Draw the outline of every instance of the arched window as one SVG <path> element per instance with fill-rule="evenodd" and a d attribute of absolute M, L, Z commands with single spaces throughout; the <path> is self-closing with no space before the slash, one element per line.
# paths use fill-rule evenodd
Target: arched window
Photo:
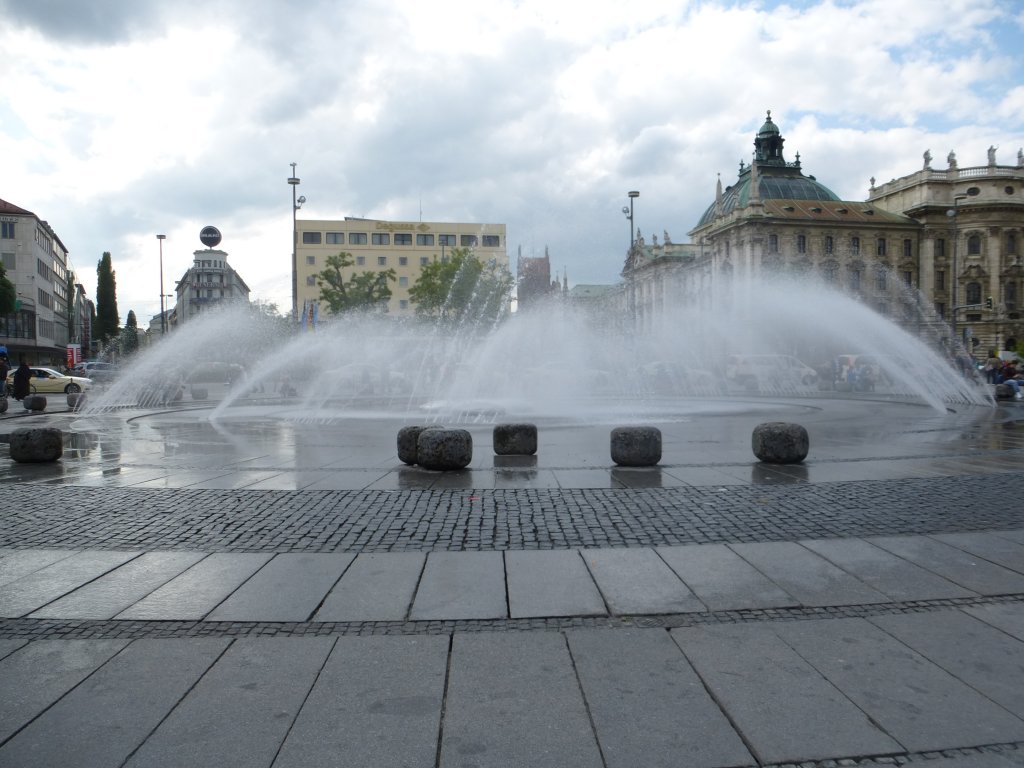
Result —
<path fill-rule="evenodd" d="M 1016 233 L 1011 232 L 1006 235 L 1006 250 L 1008 254 L 1017 254 L 1017 238 Z"/>
<path fill-rule="evenodd" d="M 875 274 L 876 282 L 876 290 L 879 292 L 885 292 L 887 289 L 887 268 L 883 267 L 878 267 Z"/>
<path fill-rule="evenodd" d="M 855 236 L 851 238 L 851 252 L 856 255 L 860 253 L 860 237 Z"/>
<path fill-rule="evenodd" d="M 981 252 L 981 239 L 979 235 L 970 235 L 967 239 L 967 249 L 968 255 L 979 255 Z"/>
<path fill-rule="evenodd" d="M 802 234 L 797 236 L 797 252 L 802 254 L 806 252 L 806 236 Z"/>
<path fill-rule="evenodd" d="M 967 284 L 965 288 L 966 294 L 965 300 L 967 304 L 980 304 L 982 299 L 981 300 L 982 289 L 981 284 L 976 282 L 972 282 Z"/>
<path fill-rule="evenodd" d="M 859 291 L 861 289 L 862 269 L 858 266 L 851 266 L 850 271 L 850 288 L 855 291 Z"/>
<path fill-rule="evenodd" d="M 831 255 L 834 251 L 834 240 L 833 236 L 826 236 L 825 241 L 825 252 Z"/>
<path fill-rule="evenodd" d="M 833 286 L 837 281 L 839 267 L 837 262 L 833 261 L 827 261 L 822 264 L 823 276 L 826 283 Z"/>
<path fill-rule="evenodd" d="M 779 249 L 778 242 L 778 236 L 772 233 L 769 237 L 768 245 L 768 249 L 770 253 L 778 253 Z"/>

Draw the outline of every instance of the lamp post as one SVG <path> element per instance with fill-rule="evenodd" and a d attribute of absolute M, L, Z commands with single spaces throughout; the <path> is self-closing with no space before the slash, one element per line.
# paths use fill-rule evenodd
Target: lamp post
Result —
<path fill-rule="evenodd" d="M 296 163 L 291 162 L 292 174 L 286 181 L 291 186 L 293 199 L 292 204 L 293 219 L 292 236 L 293 243 L 292 256 L 292 310 L 293 322 L 298 322 L 297 289 L 298 285 L 297 276 L 297 212 L 306 201 L 304 196 L 297 197 L 297 187 L 300 183 L 300 179 L 295 175 Z"/>
<path fill-rule="evenodd" d="M 165 315 L 163 271 L 162 246 L 164 240 L 167 236 L 163 234 L 157 234 L 159 245 L 160 287 L 160 305 L 161 327 L 161 333 L 163 336 L 166 332 L 166 319 Z"/>
<path fill-rule="evenodd" d="M 959 195 L 953 197 L 953 208 L 947 210 L 946 214 L 952 223 L 953 242 L 952 255 L 951 296 L 951 339 L 954 344 L 958 341 L 957 321 L 956 316 L 957 311 L 958 265 L 958 206 L 960 200 L 966 199 L 967 195 Z"/>
<path fill-rule="evenodd" d="M 630 203 L 628 207 L 623 206 L 622 211 L 630 223 L 630 248 L 631 250 L 635 242 L 634 227 L 634 200 L 640 195 L 639 191 L 630 191 L 627 193 Z"/>

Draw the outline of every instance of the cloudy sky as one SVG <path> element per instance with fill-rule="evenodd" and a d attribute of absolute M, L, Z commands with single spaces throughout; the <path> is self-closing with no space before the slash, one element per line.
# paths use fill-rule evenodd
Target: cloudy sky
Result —
<path fill-rule="evenodd" d="M 96 265 L 104 251 L 112 252 L 122 319 L 133 308 L 143 325 L 159 308 L 158 233 L 163 233 L 167 292 L 190 264 L 203 225 L 219 227 L 229 259 L 258 298 L 290 307 L 291 190 L 286 181 L 294 161 L 307 202 L 299 218 L 365 217 L 506 223 L 510 254 L 541 255 L 548 247 L 554 269 L 567 271 L 570 284 L 616 282 L 629 243 L 626 191 L 639 190 L 634 216 L 639 230 L 682 242 L 713 197 L 716 178 L 732 184 L 768 108 L 785 137 L 788 161 L 799 151 L 804 168 L 845 199 L 864 200 L 871 176 L 883 181 L 918 170 L 927 148 L 940 168 L 954 149 L 961 167 L 985 164 L 987 146 L 998 145 L 998 162 L 1012 165 L 1024 140 L 1024 3 L 1019 0 L 639 0 L 143 0 L 0 0 L 0 197 L 47 219 L 69 250 L 80 280 L 95 299 Z"/>

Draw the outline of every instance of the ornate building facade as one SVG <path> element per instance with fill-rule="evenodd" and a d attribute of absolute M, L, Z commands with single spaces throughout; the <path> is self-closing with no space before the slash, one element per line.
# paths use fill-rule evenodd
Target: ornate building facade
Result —
<path fill-rule="evenodd" d="M 719 179 L 714 200 L 689 233 L 690 243 L 673 244 L 666 232 L 662 243 L 638 236 L 624 263 L 622 300 L 628 317 L 638 329 L 655 327 L 673 305 L 701 306 L 714 300 L 716 284 L 734 278 L 755 278 L 780 274 L 816 276 L 821 281 L 856 296 L 879 313 L 917 333 L 928 331 L 938 338 L 963 340 L 968 348 L 1013 349 L 1024 337 L 1024 324 L 1019 317 L 1023 283 L 1020 252 L 1024 220 L 1024 156 L 1018 151 L 1016 166 L 997 165 L 993 147 L 984 166 L 959 168 L 952 152 L 945 170 L 932 169 L 928 152 L 922 170 L 871 189 L 867 201 L 844 201 L 802 169 L 799 153 L 788 163 L 783 154 L 784 139 L 770 114 L 756 135 L 751 163 L 741 162 L 737 181 L 723 189 Z"/>

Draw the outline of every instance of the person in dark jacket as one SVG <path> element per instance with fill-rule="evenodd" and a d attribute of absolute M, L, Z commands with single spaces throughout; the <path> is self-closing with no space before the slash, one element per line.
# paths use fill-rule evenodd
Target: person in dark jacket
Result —
<path fill-rule="evenodd" d="M 17 400 L 21 400 L 26 397 L 31 393 L 30 384 L 32 373 L 26 361 L 22 359 L 18 368 L 15 372 L 13 380 L 13 397 Z"/>

